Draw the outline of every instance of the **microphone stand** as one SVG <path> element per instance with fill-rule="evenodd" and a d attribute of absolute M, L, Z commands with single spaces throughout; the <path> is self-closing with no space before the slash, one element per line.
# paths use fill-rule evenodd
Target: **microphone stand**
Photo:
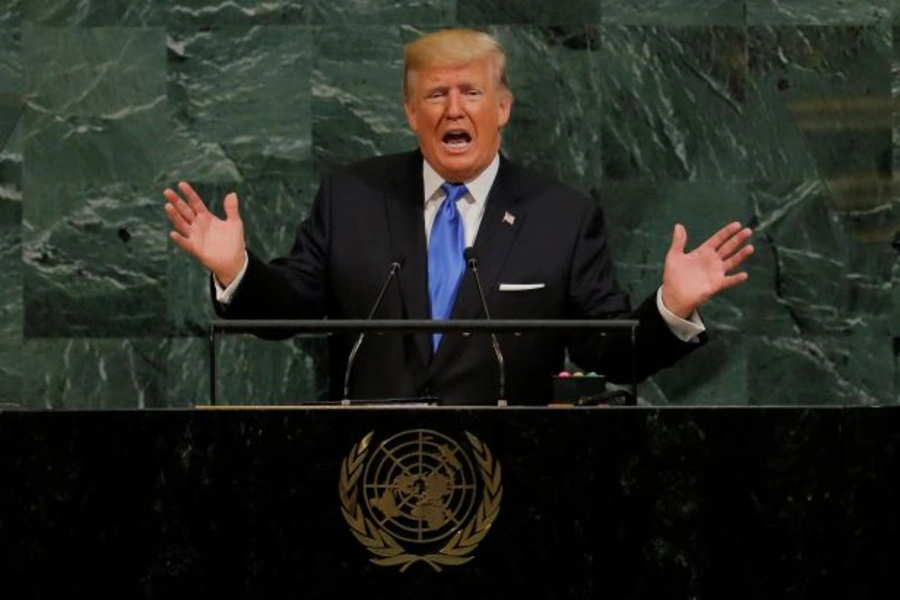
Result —
<path fill-rule="evenodd" d="M 508 403 L 505 397 L 505 368 L 504 359 L 495 333 L 491 331 L 490 336 L 494 352 L 498 363 L 499 373 L 499 391 L 498 406 L 507 406 Z M 478 271 L 477 259 L 474 255 L 474 250 L 470 247 L 465 249 L 464 253 L 467 263 L 468 268 L 472 271 L 477 288 L 484 313 L 487 321 L 491 320 L 483 289 Z"/>
<path fill-rule="evenodd" d="M 345 373 L 342 404 L 350 404 L 349 391 L 349 386 L 351 371 L 360 347 L 365 337 L 365 331 L 361 331 L 354 344 L 348 357 L 347 367 Z M 367 320 L 371 320 L 380 306 L 387 289 L 391 282 L 396 276 L 401 267 L 400 261 L 396 261 L 391 264 L 391 268 L 389 274 L 384 283 L 371 310 L 367 316 Z"/>

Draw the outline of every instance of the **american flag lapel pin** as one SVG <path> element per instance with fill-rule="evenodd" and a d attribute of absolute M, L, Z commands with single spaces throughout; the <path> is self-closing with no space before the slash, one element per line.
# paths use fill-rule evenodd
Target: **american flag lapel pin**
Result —
<path fill-rule="evenodd" d="M 506 224 L 511 226 L 514 225 L 515 219 L 515 218 L 512 214 L 507 211 L 504 214 L 502 221 Z"/>

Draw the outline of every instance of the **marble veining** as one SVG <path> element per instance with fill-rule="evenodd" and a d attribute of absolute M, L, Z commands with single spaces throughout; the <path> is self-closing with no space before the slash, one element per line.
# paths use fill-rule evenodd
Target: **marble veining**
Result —
<path fill-rule="evenodd" d="M 401 46 L 421 33 L 454 23 L 484 28 L 497 35 L 507 50 L 515 108 L 502 145 L 507 156 L 577 186 L 604 207 L 620 282 L 637 302 L 655 289 L 675 221 L 687 225 L 690 247 L 731 219 L 756 228 L 749 283 L 708 303 L 700 312 L 713 338 L 709 347 L 648 381 L 639 389 L 643 404 L 880 404 L 900 401 L 900 257 L 890 244 L 900 225 L 896 113 L 898 44 L 896 0 L 807 2 L 766 0 L 587 0 L 564 3 L 463 0 L 227 0 L 9 0 L 0 6 L 0 312 L 0 393 L 21 400 L 23 390 L 43 390 L 33 405 L 99 406 L 59 384 L 37 386 L 35 374 L 59 367 L 57 343 L 79 349 L 112 340 L 159 340 L 164 368 L 140 370 L 146 385 L 107 377 L 109 405 L 190 406 L 207 401 L 205 336 L 210 317 L 208 275 L 167 242 L 160 191 L 182 179 L 193 182 L 215 211 L 228 191 L 240 194 L 250 248 L 266 259 L 286 252 L 324 174 L 354 159 L 414 148 L 400 100 Z M 320 394 L 325 353 L 321 343 L 268 344 L 234 339 L 222 346 L 231 371 L 220 373 L 239 400 Z M 96 376 L 101 353 L 89 353 L 58 378 L 64 382 Z M 241 379 L 241 374 L 261 374 L 255 384 Z"/>

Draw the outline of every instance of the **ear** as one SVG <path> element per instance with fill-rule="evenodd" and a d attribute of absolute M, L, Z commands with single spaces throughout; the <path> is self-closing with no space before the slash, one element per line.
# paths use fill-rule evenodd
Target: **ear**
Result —
<path fill-rule="evenodd" d="M 506 126 L 509 120 L 512 106 L 514 98 L 512 93 L 507 90 L 503 90 L 498 96 L 498 103 L 497 107 L 498 113 L 498 124 L 501 129 Z"/>
<path fill-rule="evenodd" d="M 407 98 L 404 101 L 404 109 L 409 127 L 414 133 L 418 133 L 417 116 L 416 109 L 413 103 Z"/>

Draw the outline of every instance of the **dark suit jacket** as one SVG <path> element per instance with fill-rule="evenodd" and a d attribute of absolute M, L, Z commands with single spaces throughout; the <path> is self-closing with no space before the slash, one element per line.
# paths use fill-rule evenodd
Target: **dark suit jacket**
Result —
<path fill-rule="evenodd" d="M 375 318 L 396 319 L 429 319 L 422 155 L 416 152 L 374 158 L 348 166 L 325 179 L 289 255 L 266 264 L 251 253 L 246 275 L 226 310 L 215 304 L 221 315 L 231 318 L 297 319 L 304 318 L 362 319 L 370 310 L 394 260 L 404 261 L 396 285 L 391 285 Z M 639 318 L 637 350 L 639 380 L 669 365 L 699 345 L 678 340 L 663 321 L 651 296 L 634 311 L 616 281 L 602 212 L 595 202 L 570 187 L 517 166 L 502 157 L 474 247 L 492 319 Z M 488 335 L 446 336 L 432 358 L 428 335 L 367 336 L 354 366 L 351 388 L 352 398 L 408 397 L 431 393 L 447 404 L 495 404 L 498 393 L 498 368 Z M 501 335 L 499 340 L 507 366 L 507 396 L 512 404 L 544 404 L 551 400 L 551 376 L 563 369 L 566 347 L 572 360 L 583 368 L 607 375 L 613 381 L 630 382 L 631 369 L 629 337 L 551 334 Z M 353 339 L 335 335 L 330 343 L 330 396 L 341 399 L 346 358 Z M 464 276 L 451 318 L 483 318 L 483 314 L 473 278 Z M 543 289 L 520 292 L 499 291 L 500 283 L 544 283 Z M 507 212 L 514 217 L 513 225 L 503 218 Z"/>

